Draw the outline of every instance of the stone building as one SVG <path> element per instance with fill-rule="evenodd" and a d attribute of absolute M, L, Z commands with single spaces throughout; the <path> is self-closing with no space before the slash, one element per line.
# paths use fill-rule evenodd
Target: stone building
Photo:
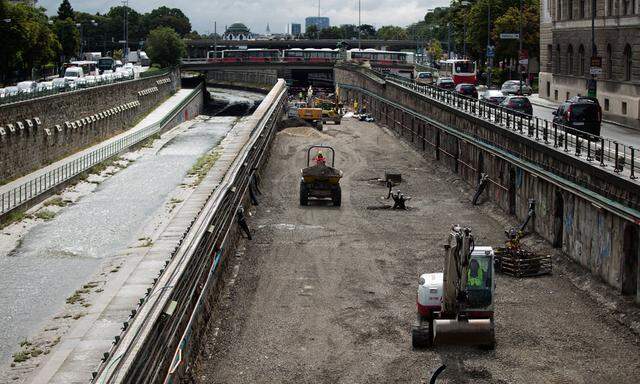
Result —
<path fill-rule="evenodd" d="M 602 74 L 597 76 L 597 95 L 603 110 L 604 115 L 630 118 L 636 120 L 640 119 L 640 0 L 596 0 L 595 25 L 595 44 L 598 56 L 602 58 Z M 592 0 L 541 0 L 540 25 L 540 72 L 539 93 L 541 97 L 554 101 L 562 101 L 572 96 L 587 94 L 586 82 L 590 77 Z"/>
<path fill-rule="evenodd" d="M 223 35 L 223 40 L 235 40 L 239 41 L 250 40 L 254 39 L 254 37 L 247 26 L 241 23 L 234 23 L 228 27 Z"/>

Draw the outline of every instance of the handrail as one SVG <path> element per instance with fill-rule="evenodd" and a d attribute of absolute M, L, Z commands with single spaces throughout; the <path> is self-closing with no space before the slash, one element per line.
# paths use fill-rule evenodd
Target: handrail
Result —
<path fill-rule="evenodd" d="M 52 189 L 88 170 L 94 166 L 114 156 L 157 133 L 187 105 L 203 89 L 201 83 L 183 100 L 158 122 L 152 124 L 89 152 L 78 158 L 54 168 L 39 176 L 0 194 L 0 216 L 21 206 Z"/>

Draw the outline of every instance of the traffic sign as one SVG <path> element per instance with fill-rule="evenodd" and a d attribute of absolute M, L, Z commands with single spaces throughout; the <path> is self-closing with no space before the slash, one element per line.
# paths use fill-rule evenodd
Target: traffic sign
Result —
<path fill-rule="evenodd" d="M 490 45 L 488 46 L 487 47 L 487 52 L 486 54 L 487 58 L 495 57 L 495 47 Z"/>
<path fill-rule="evenodd" d="M 597 56 L 593 56 L 595 57 L 591 57 L 590 74 L 593 75 L 601 75 L 602 73 L 602 58 Z"/>
<path fill-rule="evenodd" d="M 501 39 L 519 39 L 519 33 L 501 33 L 500 36 Z"/>
<path fill-rule="evenodd" d="M 602 68 L 600 67 L 590 67 L 590 74 L 593 75 L 601 75 L 602 73 Z"/>

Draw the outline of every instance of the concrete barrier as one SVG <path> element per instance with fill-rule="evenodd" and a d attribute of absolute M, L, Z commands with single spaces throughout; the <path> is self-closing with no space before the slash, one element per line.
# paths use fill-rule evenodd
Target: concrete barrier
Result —
<path fill-rule="evenodd" d="M 212 191 L 208 201 L 177 248 L 170 257 L 157 279 L 123 328 L 123 334 L 116 337 L 113 348 L 105 354 L 105 360 L 94 376 L 94 382 L 105 383 L 179 382 L 184 378 L 189 359 L 197 350 L 199 335 L 204 331 L 211 313 L 206 310 L 218 291 L 218 283 L 227 258 L 233 252 L 237 238 L 236 222 L 239 207 L 246 203 L 248 186 L 255 172 L 260 170 L 268 154 L 268 149 L 276 131 L 276 126 L 283 112 L 286 99 L 286 86 L 283 80 L 279 80 L 252 116 L 242 122 L 234 133 L 233 144 L 225 146 L 219 161 L 229 162 L 219 182 Z"/>
<path fill-rule="evenodd" d="M 366 69 L 347 66 L 336 66 L 335 77 L 343 102 L 350 103 L 356 98 L 380 123 L 387 126 L 425 155 L 441 162 L 472 186 L 476 185 L 482 172 L 490 176 L 490 184 L 485 193 L 505 211 L 522 220 L 528 215 L 529 199 L 536 199 L 536 215 L 530 227 L 565 253 L 624 294 L 634 295 L 638 301 L 639 257 L 640 188 L 636 180 L 619 176 L 610 168 L 601 168 L 598 163 L 586 162 L 569 152 L 548 146 L 532 138 L 522 135 L 443 102 L 436 100 L 397 83 L 391 82 Z"/>

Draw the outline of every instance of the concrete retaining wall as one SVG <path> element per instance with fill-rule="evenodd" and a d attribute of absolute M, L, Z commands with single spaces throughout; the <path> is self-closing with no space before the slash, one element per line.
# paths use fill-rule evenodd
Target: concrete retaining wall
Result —
<path fill-rule="evenodd" d="M 481 172 L 487 173 L 491 180 L 485 193 L 505 211 L 522 220 L 527 216 L 529 199 L 536 199 L 536 216 L 529 227 L 608 283 L 626 293 L 638 297 L 638 270 L 639 258 L 638 215 L 633 215 L 639 205 L 640 191 L 637 184 L 575 159 L 570 154 L 547 147 L 532 140 L 437 102 L 396 84 L 387 82 L 361 69 L 338 67 L 335 71 L 336 84 L 344 86 L 340 94 L 344 102 L 351 103 L 354 98 L 365 105 L 380 123 L 389 127 L 426 156 L 440 161 L 472 186 L 476 186 Z M 608 208 L 624 206 L 626 214 L 617 214 L 615 209 Z M 605 201 L 611 205 L 600 206 L 593 201 Z"/>
<path fill-rule="evenodd" d="M 174 73 L 90 88 L 0 106 L 0 166 L 0 180 L 10 180 L 19 177 L 123 131 L 130 127 L 173 93 L 180 88 L 180 80 L 179 71 Z"/>

